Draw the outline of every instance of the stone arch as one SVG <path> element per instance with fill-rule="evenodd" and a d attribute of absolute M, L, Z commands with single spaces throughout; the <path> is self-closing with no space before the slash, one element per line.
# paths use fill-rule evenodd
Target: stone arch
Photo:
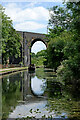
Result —
<path fill-rule="evenodd" d="M 32 38 L 31 42 L 31 46 L 29 47 L 32 47 L 35 42 L 39 41 L 43 42 L 46 46 L 47 48 L 47 44 L 43 39 L 39 38 L 32 39 L 34 38 Z"/>
<path fill-rule="evenodd" d="M 30 32 L 16 31 L 21 35 L 22 39 L 21 41 L 22 47 L 22 57 L 24 66 L 28 66 L 30 64 L 31 60 L 30 56 L 31 50 L 31 46 L 37 41 L 42 41 L 46 46 L 47 48 L 47 40 L 45 34 L 37 33 Z"/>

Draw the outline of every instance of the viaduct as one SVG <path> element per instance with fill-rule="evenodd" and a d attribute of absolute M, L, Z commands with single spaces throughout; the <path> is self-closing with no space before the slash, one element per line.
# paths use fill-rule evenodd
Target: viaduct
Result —
<path fill-rule="evenodd" d="M 21 35 L 22 39 L 21 41 L 22 47 L 22 52 L 23 62 L 24 66 L 29 66 L 27 65 L 31 64 L 31 48 L 35 42 L 40 41 L 42 41 L 46 46 L 47 48 L 47 40 L 45 36 L 45 34 L 35 33 L 30 32 L 16 31 Z"/>

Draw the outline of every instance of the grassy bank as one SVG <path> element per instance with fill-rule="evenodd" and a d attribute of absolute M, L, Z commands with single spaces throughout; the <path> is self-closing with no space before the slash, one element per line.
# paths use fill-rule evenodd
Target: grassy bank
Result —
<path fill-rule="evenodd" d="M 26 70 L 28 68 L 26 67 L 17 67 L 15 68 L 10 68 L 0 69 L 0 75 L 8 74 L 14 72 L 21 71 L 22 70 Z"/>

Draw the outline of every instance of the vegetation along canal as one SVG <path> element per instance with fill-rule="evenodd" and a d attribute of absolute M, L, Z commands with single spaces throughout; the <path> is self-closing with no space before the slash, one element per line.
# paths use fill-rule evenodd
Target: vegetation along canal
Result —
<path fill-rule="evenodd" d="M 80 110 L 79 106 L 80 102 L 78 100 L 78 95 L 76 90 L 74 93 L 74 86 L 72 89 L 71 85 L 67 85 L 67 87 L 64 82 L 57 80 L 56 74 L 50 69 L 37 68 L 35 72 L 33 73 L 28 73 L 28 71 L 22 71 L 11 75 L 7 75 L 2 78 L 2 117 L 3 119 L 12 118 L 19 118 L 17 119 L 24 118 L 34 118 L 32 117 L 39 118 L 61 118 L 71 120 L 72 118 L 76 118 L 75 120 L 79 119 L 80 117 L 80 113 L 79 115 Z M 72 93 L 74 94 L 71 94 Z"/>

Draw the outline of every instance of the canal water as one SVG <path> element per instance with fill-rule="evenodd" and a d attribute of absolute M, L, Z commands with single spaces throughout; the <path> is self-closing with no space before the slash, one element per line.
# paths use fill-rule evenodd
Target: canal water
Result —
<path fill-rule="evenodd" d="M 78 96 L 78 91 L 76 92 L 74 87 L 71 85 L 66 85 L 65 82 L 61 81 L 58 81 L 57 78 L 56 73 L 53 72 L 53 70 L 45 68 L 37 68 L 35 72 L 31 73 L 25 70 L 20 72 L 3 76 L 2 81 L 2 117 L 3 119 L 12 118 L 49 118 L 56 118 L 56 120 L 60 118 L 64 119 L 63 120 L 67 119 L 76 118 L 75 120 L 78 120 L 80 117 L 80 104 Z M 75 94 L 74 92 L 75 90 Z"/>

